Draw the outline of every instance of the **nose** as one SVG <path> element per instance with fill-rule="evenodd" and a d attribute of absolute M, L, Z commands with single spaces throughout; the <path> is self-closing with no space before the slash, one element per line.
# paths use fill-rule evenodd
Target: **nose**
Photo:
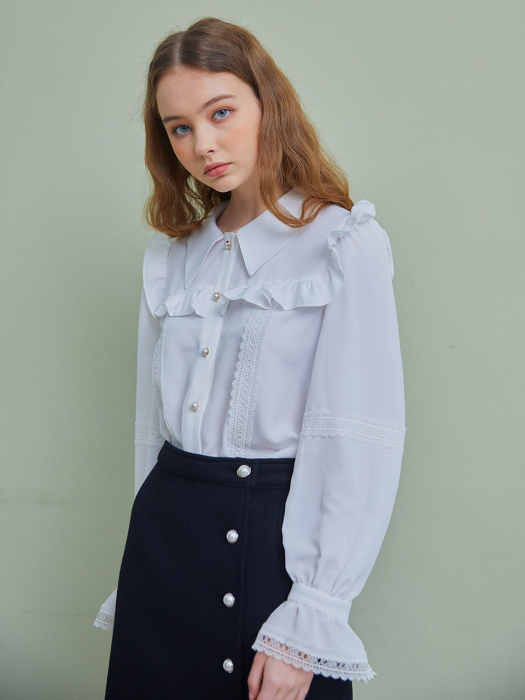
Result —
<path fill-rule="evenodd" d="M 195 142 L 195 154 L 200 157 L 205 157 L 216 152 L 216 145 L 214 141 L 212 133 L 206 128 L 200 128 L 194 132 Z"/>

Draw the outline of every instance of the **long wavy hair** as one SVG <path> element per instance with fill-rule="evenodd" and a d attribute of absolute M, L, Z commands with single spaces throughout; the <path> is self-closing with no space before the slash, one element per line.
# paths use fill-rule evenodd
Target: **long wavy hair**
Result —
<path fill-rule="evenodd" d="M 172 237 L 182 237 L 197 229 L 214 206 L 231 197 L 231 192 L 221 193 L 194 178 L 175 156 L 158 111 L 156 93 L 159 79 L 178 65 L 213 72 L 230 72 L 250 86 L 260 103 L 262 116 L 258 139 L 258 151 L 256 167 L 262 202 L 273 215 L 290 227 L 301 227 L 311 223 L 322 208 L 334 203 L 350 211 L 353 206 L 345 173 L 335 159 L 321 145 L 317 131 L 307 117 L 299 97 L 289 80 L 254 35 L 243 27 L 212 17 L 204 17 L 185 30 L 170 34 L 157 47 L 149 65 L 143 114 L 145 127 L 145 162 L 152 179 L 153 189 L 145 205 L 145 219 L 151 227 Z M 278 205 L 278 199 L 294 186 L 304 198 L 301 216 L 297 219 Z"/>

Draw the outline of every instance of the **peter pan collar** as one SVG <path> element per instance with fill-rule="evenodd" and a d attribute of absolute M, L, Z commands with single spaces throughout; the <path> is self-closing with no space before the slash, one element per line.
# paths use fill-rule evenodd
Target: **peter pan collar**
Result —
<path fill-rule="evenodd" d="M 239 245 L 248 274 L 252 275 L 265 263 L 288 244 L 299 232 L 302 228 L 293 228 L 282 222 L 266 209 L 263 213 L 244 226 L 238 229 L 237 234 Z M 185 287 L 187 288 L 199 271 L 211 247 L 218 241 L 224 239 L 224 235 L 216 223 L 219 214 L 227 207 L 227 200 L 215 206 L 205 219 L 200 228 L 193 232 L 187 239 L 187 254 L 185 264 Z M 304 198 L 295 187 L 278 199 L 279 204 L 291 214 L 296 217 L 300 216 Z"/>

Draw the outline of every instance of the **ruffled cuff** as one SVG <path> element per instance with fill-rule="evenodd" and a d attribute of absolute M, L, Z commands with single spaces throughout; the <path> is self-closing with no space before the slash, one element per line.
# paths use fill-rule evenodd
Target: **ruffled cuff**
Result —
<path fill-rule="evenodd" d="M 370 667 L 363 644 L 347 622 L 351 603 L 329 595 L 305 585 L 293 583 L 289 598 L 276 609 L 262 626 L 252 648 L 299 668 L 329 677 L 346 680 L 367 682 L 377 675 Z"/>
<path fill-rule="evenodd" d="M 102 605 L 93 624 L 95 627 L 99 627 L 105 630 L 113 630 L 114 618 L 116 603 L 117 589 L 115 589 L 105 602 Z"/>

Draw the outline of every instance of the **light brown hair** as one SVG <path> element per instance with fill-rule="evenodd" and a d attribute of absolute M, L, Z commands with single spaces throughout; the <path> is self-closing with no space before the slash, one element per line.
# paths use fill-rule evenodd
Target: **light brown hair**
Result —
<path fill-rule="evenodd" d="M 261 198 L 266 208 L 281 221 L 292 227 L 301 227 L 312 222 L 321 209 L 334 203 L 348 210 L 353 206 L 345 173 L 333 157 L 321 146 L 318 133 L 307 117 L 299 97 L 289 80 L 254 35 L 243 27 L 212 17 L 205 17 L 193 23 L 188 29 L 170 34 L 157 47 L 149 66 L 143 115 L 145 127 L 145 162 L 153 182 L 153 190 L 145 205 L 146 222 L 155 229 L 173 237 L 184 236 L 196 229 L 214 206 L 231 197 L 231 192 L 221 193 L 192 177 L 175 156 L 158 111 L 156 96 L 157 85 L 163 75 L 179 65 L 212 72 L 230 72 L 249 85 L 260 102 L 262 117 L 258 140 L 257 166 Z M 297 188 L 305 198 L 301 218 L 296 218 L 278 207 L 277 200 L 292 187 Z"/>

